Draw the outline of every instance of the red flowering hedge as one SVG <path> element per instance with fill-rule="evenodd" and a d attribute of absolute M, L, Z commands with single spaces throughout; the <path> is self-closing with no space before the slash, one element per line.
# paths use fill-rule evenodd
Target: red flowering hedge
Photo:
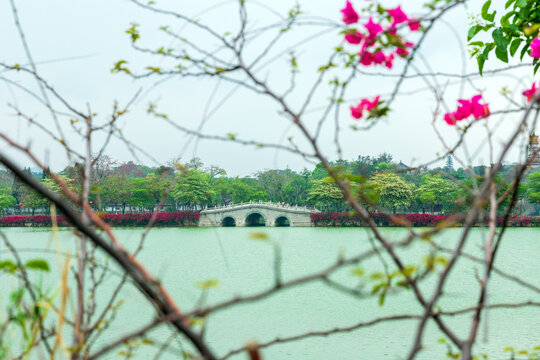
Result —
<path fill-rule="evenodd" d="M 419 214 L 409 214 L 396 216 L 396 221 L 393 222 L 388 215 L 373 212 L 372 216 L 376 224 L 382 226 L 400 226 L 400 220 L 401 218 L 415 227 L 421 227 L 434 226 L 441 221 L 446 220 L 455 221 L 456 217 L 445 215 Z M 351 216 L 349 212 L 322 212 L 311 214 L 311 221 L 316 226 L 335 226 L 339 227 L 358 226 L 366 226 L 365 222 L 363 222 L 357 214 Z M 517 227 L 540 226 L 540 217 L 526 216 L 514 216 L 509 219 L 508 226 Z M 502 226 L 502 217 L 497 217 L 497 226 Z"/>
<path fill-rule="evenodd" d="M 154 226 L 197 226 L 200 212 L 188 211 L 177 211 L 175 212 L 162 212 L 158 213 Z M 113 226 L 146 226 L 154 213 L 126 213 L 124 214 L 105 214 L 102 216 L 105 222 Z M 38 215 L 40 216 L 12 216 L 0 218 L 0 227 L 36 226 L 41 226 L 45 227 L 52 226 L 51 216 Z M 68 226 L 69 223 L 65 216 L 57 216 L 57 221 L 59 226 Z"/>

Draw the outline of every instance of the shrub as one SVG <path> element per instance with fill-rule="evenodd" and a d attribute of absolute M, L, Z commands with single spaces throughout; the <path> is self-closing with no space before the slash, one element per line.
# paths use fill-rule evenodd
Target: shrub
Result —
<path fill-rule="evenodd" d="M 153 226 L 194 226 L 198 224 L 199 212 L 191 211 L 177 211 L 175 212 L 162 212 L 158 213 Z M 102 219 L 111 226 L 147 226 L 154 213 L 126 213 L 124 214 L 99 214 Z M 0 227 L 14 227 L 31 225 L 32 226 L 47 227 L 52 226 L 52 221 L 51 216 L 45 215 L 40 215 L 36 216 L 11 216 L 0 218 Z M 57 216 L 58 226 L 68 226 L 69 222 L 65 216 Z"/>

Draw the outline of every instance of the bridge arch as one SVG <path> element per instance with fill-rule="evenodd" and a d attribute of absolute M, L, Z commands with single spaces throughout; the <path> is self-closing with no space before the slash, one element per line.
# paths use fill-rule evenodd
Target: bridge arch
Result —
<path fill-rule="evenodd" d="M 251 202 L 247 203 L 233 204 L 205 209 L 200 212 L 199 222 L 199 226 L 279 226 L 312 226 L 311 218 L 310 214 L 320 212 L 316 209 L 310 208 L 303 206 L 286 205 L 281 203 L 276 204 L 268 202 Z"/>
<path fill-rule="evenodd" d="M 220 222 L 221 226 L 226 227 L 233 227 L 237 226 L 237 222 L 235 218 L 232 216 L 224 216 Z"/>
<path fill-rule="evenodd" d="M 280 214 L 282 215 L 278 215 L 274 220 L 274 226 L 279 227 L 284 227 L 293 226 L 292 222 L 288 216 L 284 215 Z"/>
<path fill-rule="evenodd" d="M 266 217 L 259 211 L 251 211 L 253 212 L 248 212 L 245 217 L 244 222 L 245 226 L 268 226 L 268 223 Z"/>

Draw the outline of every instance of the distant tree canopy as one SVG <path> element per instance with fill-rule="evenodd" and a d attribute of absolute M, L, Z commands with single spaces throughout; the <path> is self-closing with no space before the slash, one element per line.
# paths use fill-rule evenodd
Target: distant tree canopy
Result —
<path fill-rule="evenodd" d="M 103 154 L 103 158 L 94 159 L 94 175 L 91 180 L 91 192 L 89 200 L 95 209 L 119 212 L 134 211 L 138 212 L 153 211 L 163 199 L 163 210 L 199 209 L 209 206 L 234 203 L 268 201 L 316 207 L 321 210 L 338 211 L 351 211 L 335 184 L 327 180 L 329 174 L 320 163 L 311 170 L 307 169 L 297 172 L 290 169 L 268 169 L 257 172 L 251 177 L 227 176 L 226 170 L 216 165 L 207 166 L 197 157 L 184 164 L 177 162 L 152 168 L 131 162 L 121 163 Z M 377 209 L 393 212 L 439 212 L 452 213 L 465 211 L 471 207 L 469 190 L 482 183 L 486 167 L 480 166 L 472 168 L 474 175 L 460 168 L 454 170 L 451 158 L 447 160 L 445 166 L 433 169 L 421 168 L 410 171 L 402 162 L 395 162 L 390 154 L 384 153 L 374 157 L 358 156 L 356 160 L 339 160 L 331 163 L 336 172 L 364 180 L 350 183 L 361 202 L 372 210 Z M 48 212 L 48 203 L 39 196 L 22 185 L 8 173 L 0 172 L 0 183 L 4 198 L 0 200 L 0 210 L 6 212 Z M 528 202 L 523 211 L 533 215 L 539 213 L 540 189 L 540 172 L 533 169 L 522 187 L 522 195 Z M 65 169 L 59 173 L 72 189 L 78 192 L 81 188 L 80 177 L 81 166 L 77 165 Z M 508 182 L 514 175 L 516 169 L 512 166 L 504 166 L 496 181 L 499 194 L 508 189 Z M 61 190 L 51 179 L 43 178 L 41 174 L 32 174 L 55 191 Z"/>
<path fill-rule="evenodd" d="M 372 176 L 370 180 L 372 183 L 376 185 L 376 190 L 379 196 L 379 205 L 386 210 L 395 212 L 399 208 L 407 208 L 410 204 L 412 199 L 414 186 L 406 182 L 400 177 L 394 173 L 388 172 L 381 173 L 378 173 Z"/>
<path fill-rule="evenodd" d="M 532 173 L 527 177 L 526 182 L 525 188 L 526 192 L 526 197 L 529 202 L 537 204 L 540 202 L 540 170 Z"/>

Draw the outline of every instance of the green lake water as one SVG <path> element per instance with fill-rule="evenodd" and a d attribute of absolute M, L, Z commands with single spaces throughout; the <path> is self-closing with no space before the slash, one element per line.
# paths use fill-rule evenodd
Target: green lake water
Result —
<path fill-rule="evenodd" d="M 151 231 L 138 258 L 161 280 L 184 311 L 191 311 L 199 300 L 201 291 L 196 283 L 215 278 L 220 284 L 210 290 L 206 304 L 212 304 L 241 295 L 255 294 L 272 286 L 274 277 L 273 248 L 271 242 L 250 239 L 252 232 L 265 232 L 271 241 L 279 244 L 282 254 L 282 275 L 284 281 L 316 272 L 335 262 L 339 255 L 348 258 L 371 248 L 366 230 L 359 228 L 294 228 L 158 228 Z M 388 295 L 383 307 L 379 306 L 377 297 L 358 298 L 331 288 L 318 280 L 280 292 L 263 300 L 235 306 L 212 314 L 207 320 L 205 337 L 219 357 L 251 340 L 266 341 L 312 331 L 328 330 L 394 314 L 422 314 L 410 290 Z M 299 341 L 272 346 L 263 350 L 264 359 L 404 359 L 408 353 L 419 320 L 403 320 L 383 323 L 327 337 L 313 337 Z M 513 309 L 493 309 L 488 313 L 487 342 L 483 342 L 484 330 L 482 326 L 475 354 L 487 353 L 490 359 L 509 359 L 508 353 L 502 352 L 505 346 L 529 350 L 540 344 L 540 307 L 524 307 Z M 507 230 L 495 266 L 540 287 L 540 228 L 516 228 Z M 444 310 L 452 310 L 475 305 L 479 287 L 477 277 L 483 273 L 483 266 L 463 258 L 452 272 L 439 305 Z M 155 312 L 133 286 L 126 286 L 119 297 L 124 301 L 115 320 L 97 341 L 94 350 L 115 339 L 121 334 L 146 324 Z M 45 256 L 40 249 L 54 249 L 54 242 L 49 228 L 9 228 L 1 230 L 20 251 L 23 258 L 47 257 L 52 266 L 53 275 L 44 278 L 45 285 L 52 289 L 57 285 L 57 258 L 53 251 Z M 494 274 L 490 283 L 490 304 L 540 300 L 539 294 Z M 424 336 L 424 348 L 417 359 L 446 359 L 446 346 L 438 341 L 442 335 L 431 321 Z M 431 248 L 424 242 L 420 241 L 399 252 L 409 264 L 420 264 Z M 445 318 L 453 330 L 463 338 L 469 332 L 471 313 Z M 465 250 L 477 256 L 482 256 L 482 243 L 487 234 L 484 229 L 474 229 Z M 127 248 L 134 249 L 138 243 L 143 229 L 116 229 L 117 235 Z M 103 304 L 119 280 L 118 275 L 110 274 L 102 287 L 95 295 L 99 305 Z M 351 274 L 351 265 L 334 274 L 331 278 L 354 287 L 360 281 Z M 435 239 L 441 245 L 453 247 L 462 229 L 451 229 Z M 61 251 L 75 252 L 74 236 L 67 230 L 60 230 Z M 383 270 L 380 258 L 374 257 L 357 265 L 364 269 L 367 279 L 370 273 Z M 170 352 L 164 354 L 162 359 L 179 359 L 179 347 L 191 348 L 185 341 L 173 342 Z M 172 332 L 164 326 L 150 333 L 148 337 L 158 342 L 164 342 Z M 151 359 L 156 349 L 146 345 L 135 354 L 134 359 Z M 396 242 L 405 234 L 404 230 L 388 228 L 381 231 Z M 430 297 L 436 274 L 422 281 L 422 290 Z M 7 275 L 0 275 L 0 295 L 4 297 L 11 285 Z M 0 244 L 0 260 L 10 257 L 4 246 Z M 104 359 L 120 358 L 114 351 Z M 374 281 L 366 281 L 366 290 L 370 291 Z M 230 359 L 248 359 L 244 353 Z"/>

